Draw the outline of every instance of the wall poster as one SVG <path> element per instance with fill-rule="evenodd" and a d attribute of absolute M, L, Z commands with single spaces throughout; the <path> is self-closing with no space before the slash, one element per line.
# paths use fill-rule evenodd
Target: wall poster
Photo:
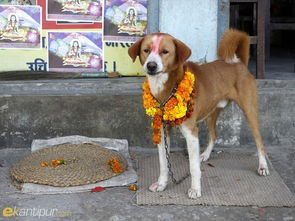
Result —
<path fill-rule="evenodd" d="M 36 5 L 36 0 L 0 0 L 0 5 Z"/>
<path fill-rule="evenodd" d="M 0 5 L 0 48 L 12 48 L 17 49 L 32 48 L 30 49 L 37 48 L 41 47 L 40 41 L 41 31 L 41 10 L 40 6 L 8 6 Z"/>
<path fill-rule="evenodd" d="M 102 63 L 103 59 L 102 46 L 102 32 L 49 32 L 47 37 L 48 41 L 48 51 L 49 71 L 75 72 L 94 71 L 102 71 Z"/>
<path fill-rule="evenodd" d="M 66 21 L 86 21 L 101 22 L 102 20 L 102 12 L 103 4 L 102 0 L 47 0 L 47 19 L 49 20 Z"/>
<path fill-rule="evenodd" d="M 147 0 L 136 0 L 138 1 L 130 0 L 106 0 L 105 3 L 104 26 L 104 41 L 112 41 L 133 42 L 147 34 Z"/>

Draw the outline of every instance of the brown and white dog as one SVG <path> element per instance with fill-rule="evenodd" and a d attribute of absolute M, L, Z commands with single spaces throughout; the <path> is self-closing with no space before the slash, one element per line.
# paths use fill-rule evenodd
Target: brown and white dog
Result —
<path fill-rule="evenodd" d="M 243 111 L 246 118 L 251 129 L 257 146 L 259 162 L 258 174 L 264 176 L 269 174 L 263 142 L 259 129 L 259 115 L 257 107 L 257 94 L 256 81 L 247 68 L 249 56 L 249 37 L 246 33 L 231 29 L 225 32 L 220 42 L 218 49 L 218 60 L 208 63 L 200 65 L 192 62 L 185 62 L 191 54 L 191 50 L 182 42 L 167 34 L 159 33 L 148 35 L 132 45 L 128 52 L 130 56 L 135 62 L 137 55 L 146 72 L 151 91 L 153 95 L 158 101 L 163 102 L 168 98 L 173 88 L 180 82 L 183 77 L 185 68 L 188 68 L 195 76 L 195 88 L 197 96 L 195 99 L 194 110 L 192 116 L 183 122 L 179 127 L 186 140 L 188 150 L 191 179 L 191 187 L 188 191 L 188 196 L 193 199 L 201 196 L 201 179 L 200 162 L 208 160 L 214 145 L 216 138 L 216 122 L 220 113 L 229 102 L 235 101 Z M 163 136 L 158 148 L 160 167 L 160 174 L 158 180 L 149 187 L 150 191 L 162 191 L 166 188 L 168 181 L 168 174 L 167 161 L 165 155 L 164 141 Z M 199 147 L 198 128 L 196 123 L 205 120 L 209 131 L 209 142 L 205 151 L 199 156 Z"/>

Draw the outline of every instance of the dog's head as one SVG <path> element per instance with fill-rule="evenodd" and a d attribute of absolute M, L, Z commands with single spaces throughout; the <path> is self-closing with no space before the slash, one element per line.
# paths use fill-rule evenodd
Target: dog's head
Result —
<path fill-rule="evenodd" d="M 176 39 L 170 35 L 162 33 L 157 33 L 148 35 L 134 43 L 129 49 L 128 52 L 129 56 L 132 58 L 133 62 L 135 61 L 137 56 L 139 56 L 140 61 L 143 66 L 146 73 L 150 75 L 157 75 L 163 73 L 169 73 L 175 70 L 187 60 L 191 54 L 191 50 L 182 42 Z"/>

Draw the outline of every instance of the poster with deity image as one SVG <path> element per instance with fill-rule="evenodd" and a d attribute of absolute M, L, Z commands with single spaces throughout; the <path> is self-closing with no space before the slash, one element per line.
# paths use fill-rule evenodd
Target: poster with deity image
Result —
<path fill-rule="evenodd" d="M 36 5 L 36 0 L 0 0 L 0 5 Z"/>
<path fill-rule="evenodd" d="M 107 41 L 133 42 L 147 34 L 147 0 L 105 0 L 105 4 L 104 6 L 105 10 L 104 17 L 104 40 Z"/>
<path fill-rule="evenodd" d="M 47 20 L 66 21 L 71 22 L 86 22 L 84 21 L 93 22 L 101 22 L 102 20 L 103 0 L 47 0 Z"/>
<path fill-rule="evenodd" d="M 94 32 L 49 32 L 47 37 L 48 41 L 48 55 L 49 71 L 76 72 L 99 72 L 103 71 L 103 54 L 102 37 L 102 33 L 93 31 Z"/>
<path fill-rule="evenodd" d="M 0 5 L 0 48 L 9 49 L 40 49 L 41 29 L 41 7 L 37 6 L 8 6 Z"/>

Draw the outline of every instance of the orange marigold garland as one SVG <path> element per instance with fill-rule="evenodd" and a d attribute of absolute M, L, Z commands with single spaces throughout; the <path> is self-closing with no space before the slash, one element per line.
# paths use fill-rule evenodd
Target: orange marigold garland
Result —
<path fill-rule="evenodd" d="M 163 121 L 166 121 L 169 125 L 174 126 L 181 124 L 185 120 L 190 117 L 193 110 L 194 101 L 193 98 L 197 96 L 194 90 L 195 78 L 194 74 L 189 71 L 186 71 L 182 80 L 179 84 L 175 92 L 171 98 L 167 101 L 163 108 L 161 104 L 156 100 L 152 94 L 147 79 L 143 84 L 142 88 L 144 92 L 143 95 L 143 104 L 146 111 L 146 114 L 152 117 L 153 140 L 154 144 L 159 144 L 161 140 L 161 129 L 163 126 Z"/>

